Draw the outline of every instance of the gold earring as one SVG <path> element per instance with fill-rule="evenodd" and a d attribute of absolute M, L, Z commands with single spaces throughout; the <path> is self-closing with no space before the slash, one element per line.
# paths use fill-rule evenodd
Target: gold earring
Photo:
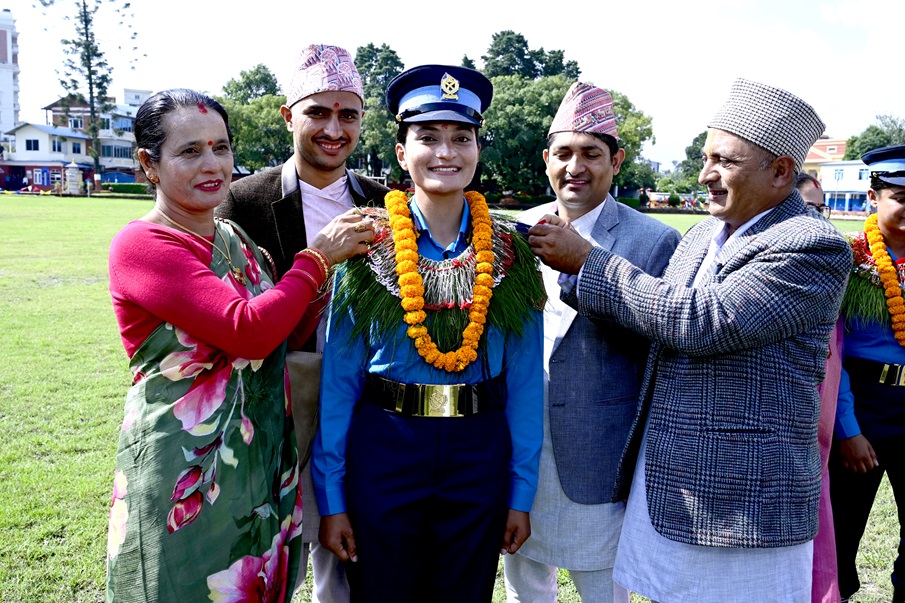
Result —
<path fill-rule="evenodd" d="M 148 179 L 151 183 L 155 184 L 159 183 L 159 178 L 155 175 L 157 174 L 148 174 Z"/>

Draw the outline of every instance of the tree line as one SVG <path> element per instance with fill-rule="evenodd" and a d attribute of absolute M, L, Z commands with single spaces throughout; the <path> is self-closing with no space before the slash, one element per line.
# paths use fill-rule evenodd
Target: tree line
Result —
<path fill-rule="evenodd" d="M 494 84 L 494 100 L 484 114 L 485 126 L 481 132 L 481 184 L 489 190 L 501 191 L 510 190 L 530 195 L 541 194 L 548 186 L 541 154 L 546 145 L 546 133 L 565 93 L 581 73 L 577 62 L 566 59 L 563 50 L 531 49 L 524 36 L 510 30 L 493 34 L 487 53 L 481 56 L 482 71 Z M 235 140 L 236 163 L 252 171 L 284 162 L 292 154 L 291 141 L 281 120 L 274 118 L 284 100 L 276 78 L 265 65 L 260 64 L 226 83 L 220 100 L 228 110 Z M 400 181 L 403 176 L 395 158 L 394 146 L 397 126 L 386 106 L 384 93 L 389 82 L 406 68 L 395 51 L 386 45 L 369 44 L 356 49 L 355 62 L 363 81 L 365 107 L 360 144 L 349 161 L 370 176 L 388 175 L 390 181 Z M 654 187 L 656 175 L 640 154 L 643 143 L 653 139 L 652 120 L 623 94 L 610 89 L 614 100 L 621 145 L 626 151 L 626 160 L 614 183 L 629 188 Z M 461 66 L 476 68 L 476 61 L 465 55 Z"/>
<path fill-rule="evenodd" d="M 843 160 L 859 160 L 863 154 L 875 149 L 890 146 L 905 145 L 905 119 L 885 114 L 876 116 L 876 123 L 868 126 L 864 131 L 847 139 Z M 675 162 L 672 170 L 663 174 L 656 180 L 656 189 L 663 192 L 692 193 L 704 189 L 697 181 L 702 165 L 702 151 L 706 138 L 706 130 L 697 135 L 685 150 L 686 159 Z"/>
<path fill-rule="evenodd" d="M 491 190 L 511 190 L 534 194 L 546 189 L 542 152 L 550 123 L 568 87 L 581 76 L 580 68 L 576 61 L 566 60 L 564 50 L 531 49 L 524 35 L 508 30 L 493 34 L 487 53 L 481 56 L 482 72 L 494 83 L 494 101 L 485 113 L 485 127 L 482 131 L 482 183 Z M 102 4 L 112 5 L 131 44 L 135 43 L 130 2 L 119 0 L 37 0 L 43 9 L 51 9 L 58 4 L 70 4 L 74 9 L 75 36 L 61 41 L 65 58 L 57 74 L 65 95 L 61 100 L 64 107 L 80 105 L 90 109 L 84 128 L 91 140 L 89 152 L 100 172 L 98 132 L 101 115 L 111 108 L 107 92 L 113 72 L 95 38 L 95 16 Z M 235 138 L 236 164 L 251 171 L 281 164 L 292 154 L 291 139 L 278 115 L 280 106 L 286 102 L 276 78 L 265 65 L 260 64 L 225 83 L 219 99 L 228 110 Z M 396 124 L 385 105 L 384 92 L 389 82 L 406 68 L 396 52 L 385 43 L 378 47 L 372 43 L 358 48 L 354 60 L 362 77 L 366 99 L 360 144 L 351 158 L 352 164 L 371 176 L 387 175 L 391 181 L 399 181 L 402 176 L 394 155 Z M 701 189 L 697 182 L 706 132 L 699 133 L 685 150 L 686 159 L 673 162 L 673 170 L 658 175 L 640 153 L 645 141 L 655 142 L 651 118 L 619 92 L 608 88 L 614 100 L 621 145 L 627 156 L 613 184 L 632 189 L 655 188 L 662 191 L 688 193 Z M 866 152 L 880 147 L 905 144 L 905 120 L 892 115 L 878 115 L 875 123 L 848 139 L 844 160 L 857 159 Z M 466 55 L 462 59 L 462 67 L 478 68 L 476 62 Z M 133 45 L 131 55 L 139 49 Z"/>

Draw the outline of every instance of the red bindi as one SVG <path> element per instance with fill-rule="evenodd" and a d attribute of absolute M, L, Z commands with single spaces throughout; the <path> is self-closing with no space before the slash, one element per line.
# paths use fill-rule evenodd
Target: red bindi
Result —
<path fill-rule="evenodd" d="M 449 125 L 447 124 L 442 124 L 442 128 L 445 130 L 448 129 Z"/>
<path fill-rule="evenodd" d="M 339 108 L 340 106 L 340 104 L 338 103 L 334 103 L 334 108 Z"/>
<path fill-rule="evenodd" d="M 203 105 L 205 104 L 199 102 L 197 105 L 199 109 L 202 114 L 207 114 L 208 112 L 207 108 Z"/>
<path fill-rule="evenodd" d="M 214 145 L 213 144 L 213 142 L 212 141 L 208 141 L 207 145 L 208 144 L 210 146 Z"/>

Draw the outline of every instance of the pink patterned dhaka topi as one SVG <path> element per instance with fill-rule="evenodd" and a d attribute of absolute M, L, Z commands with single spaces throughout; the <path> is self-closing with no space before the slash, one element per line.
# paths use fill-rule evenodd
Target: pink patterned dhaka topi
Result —
<path fill-rule="evenodd" d="M 578 132 L 608 134 L 618 139 L 616 119 L 613 109 L 613 98 L 606 90 L 580 82 L 575 82 L 568 90 L 559 108 L 547 134 L 572 131 Z"/>
<path fill-rule="evenodd" d="M 297 63 L 298 67 L 293 76 L 287 94 L 287 106 L 291 106 L 300 100 L 313 94 L 328 91 L 346 91 L 354 93 L 363 100 L 363 88 L 361 78 L 356 68 L 352 57 L 348 51 L 337 46 L 325 45 L 310 45 L 301 52 Z"/>

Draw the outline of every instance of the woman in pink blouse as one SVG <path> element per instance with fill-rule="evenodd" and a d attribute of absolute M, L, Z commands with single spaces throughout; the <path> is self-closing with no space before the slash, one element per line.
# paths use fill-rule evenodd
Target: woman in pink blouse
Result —
<path fill-rule="evenodd" d="M 169 90 L 152 95 L 138 110 L 134 128 L 141 167 L 156 191 L 156 204 L 149 214 L 125 226 L 112 241 L 109 260 L 110 286 L 115 312 L 133 376 L 118 446 L 108 541 L 107 601 L 290 601 L 300 553 L 301 512 L 297 456 L 285 383 L 284 342 L 291 334 L 306 339 L 316 326 L 323 288 L 332 265 L 367 249 L 374 235 L 370 223 L 351 211 L 336 218 L 295 258 L 293 266 L 276 285 L 268 272 L 266 256 L 233 222 L 214 220 L 213 211 L 226 196 L 234 163 L 227 113 L 217 101 L 191 90 Z"/>

